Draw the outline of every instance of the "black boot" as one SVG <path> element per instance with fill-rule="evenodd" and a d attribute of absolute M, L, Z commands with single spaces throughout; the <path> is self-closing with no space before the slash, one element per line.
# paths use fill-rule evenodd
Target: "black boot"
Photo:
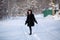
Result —
<path fill-rule="evenodd" d="M 30 34 L 28 35 L 32 35 L 32 29 L 33 28 L 29 27 L 30 31 Z"/>
<path fill-rule="evenodd" d="M 28 34 L 31 35 L 32 35 L 32 33 Z"/>

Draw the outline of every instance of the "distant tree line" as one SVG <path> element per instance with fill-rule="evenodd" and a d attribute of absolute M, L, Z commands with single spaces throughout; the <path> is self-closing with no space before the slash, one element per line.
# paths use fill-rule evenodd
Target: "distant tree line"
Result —
<path fill-rule="evenodd" d="M 6 0 L 0 0 L 0 19 L 1 19 L 7 16 L 7 9 L 8 7 L 7 8 L 8 4 L 7 2 L 9 1 Z"/>

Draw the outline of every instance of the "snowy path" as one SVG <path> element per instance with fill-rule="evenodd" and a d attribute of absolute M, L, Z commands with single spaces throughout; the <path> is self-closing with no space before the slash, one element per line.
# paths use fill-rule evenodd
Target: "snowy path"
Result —
<path fill-rule="evenodd" d="M 37 24 L 31 29 L 33 29 L 33 33 L 30 37 L 29 32 L 29 31 L 28 27 L 24 24 L 25 20 L 25 17 L 21 17 L 12 19 L 4 20 L 5 21 L 0 21 L 0 40 L 60 40 L 60 21 L 58 20 L 59 21 L 48 18 L 44 18 L 40 16 L 37 16 L 36 18 L 38 22 L 38 24 Z"/>

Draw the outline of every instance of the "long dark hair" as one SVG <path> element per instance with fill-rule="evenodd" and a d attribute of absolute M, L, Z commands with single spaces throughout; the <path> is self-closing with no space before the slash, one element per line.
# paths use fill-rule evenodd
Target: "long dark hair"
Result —
<path fill-rule="evenodd" d="M 30 8 L 27 12 L 27 15 L 29 15 L 29 11 L 30 11 L 32 15 L 32 10 Z"/>

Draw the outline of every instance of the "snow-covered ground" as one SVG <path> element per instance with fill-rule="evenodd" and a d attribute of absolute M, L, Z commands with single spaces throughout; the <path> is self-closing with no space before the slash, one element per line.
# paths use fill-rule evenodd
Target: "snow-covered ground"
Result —
<path fill-rule="evenodd" d="M 17 17 L 15 18 L 11 17 L 11 18 L 6 20 L 0 21 L 0 40 L 60 40 L 60 20 L 53 20 L 55 19 L 50 16 L 44 18 L 43 15 L 37 15 L 35 16 L 37 21 L 38 21 L 38 25 L 37 23 L 32 29 L 33 29 L 33 34 L 31 35 L 29 35 L 29 28 L 28 28 L 26 24 L 25 26 L 25 23 L 26 17 Z"/>

